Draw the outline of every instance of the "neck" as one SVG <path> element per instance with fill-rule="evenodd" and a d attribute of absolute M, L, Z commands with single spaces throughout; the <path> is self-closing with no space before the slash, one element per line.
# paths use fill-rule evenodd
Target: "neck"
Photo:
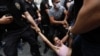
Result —
<path fill-rule="evenodd" d="M 54 7 L 54 8 L 56 11 L 59 10 L 58 8 Z"/>

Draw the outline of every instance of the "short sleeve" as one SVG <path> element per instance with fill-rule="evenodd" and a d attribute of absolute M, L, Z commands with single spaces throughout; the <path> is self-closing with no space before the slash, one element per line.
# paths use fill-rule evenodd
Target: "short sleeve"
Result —
<path fill-rule="evenodd" d="M 38 8 L 34 2 L 31 3 L 35 6 L 32 8 L 34 8 L 36 12 L 38 10 Z"/>
<path fill-rule="evenodd" d="M 61 6 L 61 8 L 62 10 L 66 10 L 64 6 Z"/>
<path fill-rule="evenodd" d="M 49 16 L 53 16 L 52 10 L 49 10 L 48 13 Z"/>
<path fill-rule="evenodd" d="M 19 0 L 21 7 L 21 12 L 25 13 L 23 12 L 27 11 L 26 7 L 25 6 L 25 1 L 23 0 Z"/>

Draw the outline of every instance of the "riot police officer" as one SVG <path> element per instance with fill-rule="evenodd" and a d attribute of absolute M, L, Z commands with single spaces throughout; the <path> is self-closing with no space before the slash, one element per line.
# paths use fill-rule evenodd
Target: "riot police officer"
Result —
<path fill-rule="evenodd" d="M 30 49 L 32 56 L 40 56 L 37 43 L 35 39 L 34 40 L 35 35 L 34 37 L 34 32 L 32 32 L 32 28 L 31 30 L 30 25 L 26 24 L 26 23 L 22 17 L 21 15 L 24 14 L 27 20 L 28 21 L 33 25 L 31 26 L 35 26 L 35 29 L 38 31 L 40 31 L 40 29 L 36 27 L 38 27 L 33 19 L 26 9 L 25 10 L 24 1 L 22 0 L 2 0 L 2 3 L 0 0 L 0 4 L 3 4 L 8 10 L 8 12 L 5 12 L 9 14 L 13 17 L 13 21 L 9 24 L 7 24 L 5 28 L 7 29 L 7 31 L 4 36 L 5 37 L 4 42 L 5 40 L 4 51 L 5 55 L 8 56 L 18 56 L 17 51 L 17 45 L 20 38 L 22 38 L 26 40 L 26 42 L 27 40 L 30 45 Z"/>

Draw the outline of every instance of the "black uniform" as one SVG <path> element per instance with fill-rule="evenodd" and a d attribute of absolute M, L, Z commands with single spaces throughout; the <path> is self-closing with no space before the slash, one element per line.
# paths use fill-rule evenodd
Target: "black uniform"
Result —
<path fill-rule="evenodd" d="M 36 20 L 38 19 L 37 9 L 38 11 L 38 9 L 34 2 L 35 1 L 31 1 L 31 3 L 30 3 L 27 1 L 25 1 L 25 5 L 26 9 L 34 19 L 36 21 L 36 23 L 38 23 Z M 35 39 L 37 39 L 38 35 L 35 31 L 36 30 L 33 30 L 35 35 Z"/>
<path fill-rule="evenodd" d="M 35 39 L 34 40 L 34 36 L 35 38 L 34 33 L 28 24 L 25 24 L 27 23 L 23 20 L 21 15 L 26 11 L 24 4 L 25 3 L 21 0 L 1 0 L 5 3 L 3 4 L 6 5 L 9 11 L 9 14 L 13 16 L 13 22 L 9 24 L 6 26 L 7 32 L 8 33 L 5 33 L 4 37 L 6 38 L 4 39 L 5 43 L 4 52 L 6 56 L 18 56 L 17 53 L 17 46 L 18 42 L 20 39 L 21 38 L 26 39 L 24 40 L 28 41 L 29 45 L 30 43 L 30 47 L 31 51 L 30 49 L 32 56 L 41 56 L 39 55 L 40 53 L 39 52 L 37 43 Z M 9 3 L 7 4 L 7 6 L 5 2 Z"/>
<path fill-rule="evenodd" d="M 37 20 L 38 16 L 37 11 L 38 9 L 34 2 L 35 1 L 31 1 L 31 3 L 30 3 L 27 1 L 25 1 L 25 6 L 27 10 L 35 20 L 36 18 Z"/>
<path fill-rule="evenodd" d="M 6 3 L 7 5 L 7 2 L 0 1 L 0 18 L 4 15 L 5 15 L 9 13 L 8 10 L 7 6 L 3 3 Z M 6 26 L 2 24 L 2 26 L 0 23 L 0 39 L 1 41 L 1 37 L 5 30 L 5 27 L 3 26 Z"/>
<path fill-rule="evenodd" d="M 7 2 L 2 2 L 4 1 L 0 0 L 0 18 L 4 15 L 8 13 L 7 5 L 6 7 L 5 4 L 7 4 Z M 5 32 L 5 27 L 4 26 L 6 25 L 1 24 L 3 25 L 0 24 L 0 50 L 2 46 L 2 42 L 1 41 L 2 41 L 2 37 Z M 2 56 L 1 53 L 0 56 Z"/>

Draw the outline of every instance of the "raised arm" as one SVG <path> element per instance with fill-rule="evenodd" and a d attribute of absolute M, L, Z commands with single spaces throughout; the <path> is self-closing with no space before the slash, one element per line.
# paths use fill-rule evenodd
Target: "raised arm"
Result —
<path fill-rule="evenodd" d="M 63 42 L 61 43 L 65 43 L 67 41 L 68 37 L 68 31 L 64 37 L 63 37 L 61 41 Z"/>
<path fill-rule="evenodd" d="M 66 24 L 64 25 L 68 28 L 69 25 L 67 21 L 68 16 L 68 12 L 65 8 L 64 13 L 65 15 L 64 20 Z"/>
<path fill-rule="evenodd" d="M 51 24 L 60 24 L 64 25 L 66 23 L 63 21 L 59 21 L 55 20 L 53 16 L 49 16 Z"/>
<path fill-rule="evenodd" d="M 98 0 L 92 0 L 94 1 L 88 0 L 84 0 L 83 6 L 82 7 L 80 11 L 79 12 L 78 16 L 74 25 L 71 30 L 71 32 L 75 34 L 79 34 L 87 32 L 92 30 L 100 26 L 100 1 Z"/>
<path fill-rule="evenodd" d="M 24 12 L 25 17 L 32 25 L 33 26 L 35 27 L 36 31 L 40 31 L 40 28 L 39 30 L 38 26 L 35 21 L 34 21 L 32 16 L 30 15 L 28 11 Z"/>
<path fill-rule="evenodd" d="M 38 33 L 44 42 L 46 42 L 51 48 L 52 49 L 57 53 L 57 49 L 46 37 L 40 32 L 38 32 Z"/>

